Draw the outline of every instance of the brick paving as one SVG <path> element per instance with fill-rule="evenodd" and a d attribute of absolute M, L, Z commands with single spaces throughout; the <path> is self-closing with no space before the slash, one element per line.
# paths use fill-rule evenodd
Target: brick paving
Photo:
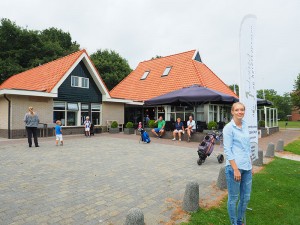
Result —
<path fill-rule="evenodd" d="M 218 164 L 215 156 L 211 156 L 201 167 L 196 164 L 197 156 L 196 150 L 198 143 L 176 142 L 164 139 L 152 139 L 151 144 L 139 144 L 137 135 L 110 134 L 101 134 L 89 139 L 79 135 L 65 136 L 65 146 L 56 147 L 53 138 L 39 138 L 40 148 L 28 148 L 25 139 L 15 140 L 0 139 L 0 224 L 39 224 L 112 224 L 116 225 L 124 223 L 128 209 L 138 207 L 144 211 L 146 225 L 158 224 L 162 221 L 169 221 L 171 212 L 168 203 L 169 199 L 182 200 L 185 186 L 188 181 L 193 180 L 198 181 L 200 188 L 200 198 L 215 200 L 218 196 L 212 187 L 217 179 L 218 173 L 222 164 Z M 283 130 L 269 137 L 260 139 L 259 147 L 264 150 L 270 141 L 276 143 L 279 138 L 283 138 L 286 144 L 300 136 L 300 131 Z M 223 150 L 216 145 L 215 154 Z"/>

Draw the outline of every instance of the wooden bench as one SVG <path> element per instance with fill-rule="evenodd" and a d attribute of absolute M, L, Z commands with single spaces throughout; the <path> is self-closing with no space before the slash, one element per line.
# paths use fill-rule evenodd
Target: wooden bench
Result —
<path fill-rule="evenodd" d="M 120 123 L 116 120 L 107 120 L 107 132 L 109 132 L 109 130 L 111 127 L 112 122 L 115 121 L 118 123 L 118 128 L 121 129 L 122 133 L 123 131 L 123 125 L 125 125 Z"/>

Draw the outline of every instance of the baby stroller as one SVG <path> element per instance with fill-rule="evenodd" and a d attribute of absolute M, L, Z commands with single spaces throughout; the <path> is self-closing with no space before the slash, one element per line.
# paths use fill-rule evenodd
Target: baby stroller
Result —
<path fill-rule="evenodd" d="M 210 156 L 213 151 L 215 143 L 215 138 L 216 138 L 214 134 L 209 134 L 205 136 L 203 141 L 199 144 L 198 149 L 198 153 L 199 159 L 197 160 L 197 164 L 200 165 L 205 162 L 206 158 Z M 224 159 L 224 156 L 221 154 L 217 155 L 216 155 L 219 163 L 223 163 Z"/>
<path fill-rule="evenodd" d="M 142 140 L 143 143 L 150 143 L 151 139 L 150 141 L 150 138 L 148 134 L 144 129 L 140 128 L 139 127 L 140 134 L 141 132 L 141 136 L 139 142 L 139 144 Z"/>

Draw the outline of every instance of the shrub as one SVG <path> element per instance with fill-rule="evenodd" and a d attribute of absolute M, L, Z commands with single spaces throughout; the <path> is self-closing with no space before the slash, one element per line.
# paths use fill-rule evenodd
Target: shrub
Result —
<path fill-rule="evenodd" d="M 133 128 L 133 123 L 131 122 L 127 122 L 125 127 L 128 128 Z"/>
<path fill-rule="evenodd" d="M 208 130 L 218 129 L 217 128 L 217 122 L 214 121 L 210 121 L 208 124 Z"/>
<path fill-rule="evenodd" d="M 156 128 L 157 127 L 157 123 L 155 123 L 155 120 L 149 120 L 149 127 L 152 128 Z"/>
<path fill-rule="evenodd" d="M 118 123 L 115 121 L 113 121 L 111 125 L 111 128 L 117 128 L 118 127 Z"/>
<path fill-rule="evenodd" d="M 264 120 L 260 120 L 258 123 L 259 127 L 265 127 L 265 121 Z"/>

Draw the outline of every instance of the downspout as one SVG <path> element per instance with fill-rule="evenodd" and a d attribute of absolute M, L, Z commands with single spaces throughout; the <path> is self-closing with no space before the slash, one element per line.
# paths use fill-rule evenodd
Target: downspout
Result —
<path fill-rule="evenodd" d="M 4 98 L 8 101 L 8 139 L 11 139 L 11 118 L 10 120 L 11 116 L 11 100 L 7 98 L 6 94 L 4 94 Z"/>

